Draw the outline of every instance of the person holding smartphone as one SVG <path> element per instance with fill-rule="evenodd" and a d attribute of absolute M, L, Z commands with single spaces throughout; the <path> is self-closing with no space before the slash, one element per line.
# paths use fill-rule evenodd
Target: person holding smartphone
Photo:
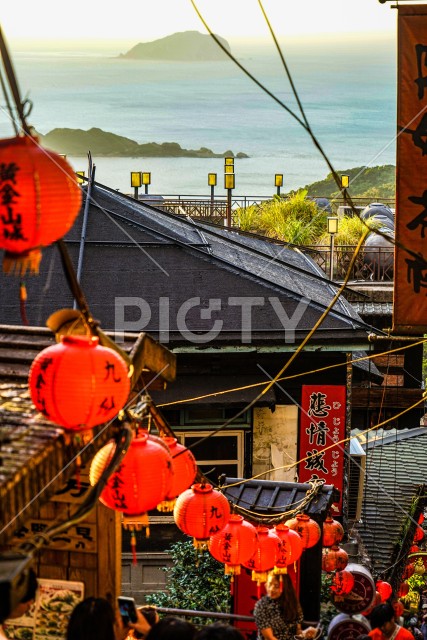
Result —
<path fill-rule="evenodd" d="M 132 623 L 129 619 L 125 622 L 120 614 L 118 609 L 115 611 L 109 601 L 104 598 L 88 597 L 76 606 L 71 614 L 67 629 L 66 640 L 124 640 L 129 633 L 129 629 L 134 629 L 146 636 L 151 627 L 142 614 L 136 611 L 136 621 Z"/>

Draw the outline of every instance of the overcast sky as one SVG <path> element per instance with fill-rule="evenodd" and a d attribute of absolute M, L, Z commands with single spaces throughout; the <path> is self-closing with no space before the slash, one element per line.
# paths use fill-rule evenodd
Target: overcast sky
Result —
<path fill-rule="evenodd" d="M 0 13 L 1 24 L 8 40 L 21 39 L 105 39 L 128 40 L 138 42 L 152 40 L 178 31 L 197 30 L 204 32 L 204 28 L 196 14 L 189 0 L 119 0 L 115 2 L 103 0 L 91 0 L 81 3 L 66 3 L 60 0 L 21 0 L 19 4 L 3 1 Z M 394 36 L 396 27 L 396 11 L 391 9 L 389 4 L 381 4 L 376 0 L 264 0 L 264 7 L 278 35 L 334 34 L 337 38 L 341 34 L 352 33 L 387 32 Z M 227 38 L 267 38 L 267 30 L 257 0 L 197 0 L 197 5 L 213 31 Z"/>

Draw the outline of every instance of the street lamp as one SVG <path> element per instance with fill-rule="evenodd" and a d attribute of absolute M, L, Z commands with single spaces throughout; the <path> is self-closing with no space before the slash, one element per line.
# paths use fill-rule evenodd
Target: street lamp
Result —
<path fill-rule="evenodd" d="M 327 231 L 330 235 L 330 256 L 329 275 L 329 279 L 333 281 L 334 251 L 334 237 L 338 230 L 338 216 L 327 216 Z"/>
<path fill-rule="evenodd" d="M 283 174 L 275 174 L 275 185 L 277 189 L 277 195 L 280 196 L 280 190 L 283 185 Z"/>
<path fill-rule="evenodd" d="M 343 174 L 342 176 L 341 174 L 341 188 L 343 196 L 343 202 L 344 206 L 347 206 L 347 191 L 346 191 L 349 186 L 349 175 L 347 175 Z"/>
<path fill-rule="evenodd" d="M 77 181 L 78 184 L 84 184 L 86 176 L 85 175 L 85 171 L 76 171 Z"/>
<path fill-rule="evenodd" d="M 227 205 L 226 222 L 227 226 L 231 227 L 231 221 L 232 199 L 232 191 L 235 187 L 235 173 L 224 173 L 224 186 L 227 191 Z"/>
<path fill-rule="evenodd" d="M 151 183 L 151 172 L 142 172 L 142 184 L 144 185 L 145 189 L 145 194 L 148 194 L 148 185 L 152 184 Z"/>
<path fill-rule="evenodd" d="M 211 211 L 213 210 L 214 204 L 214 189 L 217 184 L 217 174 L 215 173 L 208 173 L 208 184 L 211 188 L 211 192 L 210 196 L 211 200 Z"/>
<path fill-rule="evenodd" d="M 142 176 L 141 172 L 131 172 L 131 185 L 134 189 L 134 198 L 138 200 L 138 190 L 140 186 L 141 188 L 142 182 Z"/>

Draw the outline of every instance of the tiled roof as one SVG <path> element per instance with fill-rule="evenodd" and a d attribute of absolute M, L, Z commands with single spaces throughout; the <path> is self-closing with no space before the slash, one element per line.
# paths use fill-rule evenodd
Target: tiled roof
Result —
<path fill-rule="evenodd" d="M 392 302 L 363 302 L 357 301 L 351 303 L 354 310 L 359 314 L 363 316 L 377 316 L 390 315 L 392 314 L 393 306 Z"/>
<path fill-rule="evenodd" d="M 372 562 L 373 572 L 379 574 L 389 567 L 393 548 L 399 538 L 402 526 L 407 516 L 409 507 L 418 487 L 427 481 L 427 428 L 416 428 L 398 432 L 367 444 L 364 448 L 366 452 L 366 468 L 364 501 L 361 521 L 357 528 Z"/>

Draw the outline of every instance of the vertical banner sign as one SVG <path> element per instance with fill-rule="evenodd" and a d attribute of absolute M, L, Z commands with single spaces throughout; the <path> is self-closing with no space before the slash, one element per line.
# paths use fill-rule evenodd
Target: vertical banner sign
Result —
<path fill-rule="evenodd" d="M 427 331 L 427 245 L 425 235 L 427 225 L 427 5 L 398 6 L 398 80 L 396 186 L 396 241 L 394 279 L 393 332 L 420 335 Z"/>
<path fill-rule="evenodd" d="M 345 438 L 346 403 L 346 387 L 342 385 L 303 385 L 300 416 L 299 445 L 299 459 L 304 461 L 299 463 L 298 476 L 301 483 L 325 478 L 325 483 L 336 487 L 341 493 L 340 501 L 332 506 L 333 515 L 342 515 L 342 502 L 344 459 L 344 444 L 339 444 L 332 446 Z"/>

